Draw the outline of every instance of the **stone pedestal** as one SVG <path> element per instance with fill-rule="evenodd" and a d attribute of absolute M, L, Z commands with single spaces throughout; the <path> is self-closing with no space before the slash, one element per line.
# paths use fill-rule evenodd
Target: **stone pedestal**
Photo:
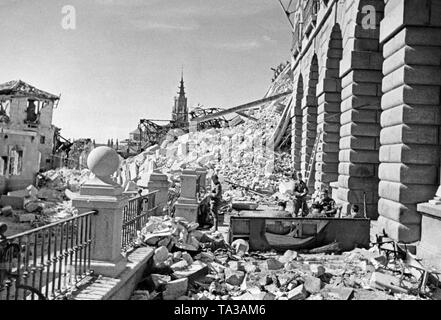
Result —
<path fill-rule="evenodd" d="M 92 151 L 88 158 L 87 164 L 94 176 L 82 185 L 79 196 L 73 199 L 73 206 L 78 209 L 81 214 L 95 209 L 98 213 L 92 216 L 91 224 L 92 224 L 91 268 L 96 274 L 108 277 L 116 277 L 126 268 L 126 260 L 121 253 L 122 220 L 123 208 L 127 203 L 127 199 L 122 195 L 123 193 L 121 186 L 113 182 L 110 177 L 117 169 L 119 165 L 119 161 L 118 156 L 113 149 L 106 147 L 101 147 Z"/>
<path fill-rule="evenodd" d="M 181 195 L 176 204 L 175 205 L 175 216 L 184 218 L 190 222 L 197 222 L 197 211 L 198 207 L 197 190 L 197 182 L 198 176 L 196 171 L 190 170 L 183 170 L 181 177 Z"/>
<path fill-rule="evenodd" d="M 430 200 L 429 201 L 428 203 L 435 206 L 440 206 L 439 208 L 441 211 L 441 186 L 440 186 L 437 191 L 435 196 L 434 199 Z"/>
<path fill-rule="evenodd" d="M 147 188 L 149 192 L 157 191 L 155 198 L 155 203 L 158 208 L 156 214 L 162 216 L 164 207 L 167 205 L 168 197 L 169 183 L 167 175 L 163 174 L 159 171 L 155 171 L 149 174 L 143 175 L 137 183 L 138 187 Z"/>
<path fill-rule="evenodd" d="M 417 257 L 423 259 L 423 264 L 430 267 L 434 267 L 441 271 L 441 248 L 439 245 L 441 242 L 441 205 L 437 204 L 433 204 L 429 201 L 428 203 L 418 204 L 417 207 L 418 213 L 421 214 L 421 238 L 417 248 Z"/>

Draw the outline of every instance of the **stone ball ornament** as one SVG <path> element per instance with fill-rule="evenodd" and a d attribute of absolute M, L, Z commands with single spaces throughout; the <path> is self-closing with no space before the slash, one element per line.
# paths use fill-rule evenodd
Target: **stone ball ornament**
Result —
<path fill-rule="evenodd" d="M 93 149 L 90 153 L 88 157 L 87 162 L 88 167 L 95 176 L 100 177 L 107 177 L 111 176 L 114 172 L 118 170 L 120 164 L 120 160 L 118 154 L 114 149 L 104 146 Z"/>

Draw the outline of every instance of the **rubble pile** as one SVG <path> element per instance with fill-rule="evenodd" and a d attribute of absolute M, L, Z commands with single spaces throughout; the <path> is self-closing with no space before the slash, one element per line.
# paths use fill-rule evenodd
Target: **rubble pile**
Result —
<path fill-rule="evenodd" d="M 278 115 L 269 109 L 263 109 L 252 115 L 260 120 L 258 122 L 248 119 L 242 124 L 236 127 L 217 129 L 211 129 L 199 132 L 185 134 L 180 130 L 171 131 L 161 146 L 156 145 L 137 156 L 123 161 L 120 170 L 116 175 L 117 180 L 125 188 L 130 181 L 137 182 L 143 175 L 158 169 L 167 174 L 171 177 L 182 169 L 199 166 L 219 170 L 224 179 L 244 187 L 270 194 L 276 192 L 282 173 L 290 172 L 290 154 L 273 152 L 269 141 L 272 132 L 278 121 Z"/>
<path fill-rule="evenodd" d="M 283 255 L 274 251 L 265 253 L 249 252 L 248 243 L 244 240 L 237 240 L 230 246 L 224 242 L 221 235 L 202 232 L 195 229 L 196 225 L 180 220 L 153 218 L 143 231 L 144 243 L 156 247 L 153 259 L 153 268 L 134 293 L 132 299 L 141 300 L 163 299 L 168 300 L 354 300 L 422 300 L 432 298 L 440 290 L 431 285 L 421 286 L 423 274 L 405 264 L 398 258 L 387 256 L 375 246 L 368 250 L 358 248 L 352 251 L 339 254 L 313 254 L 288 250 Z M 172 243 L 184 244 L 175 247 Z"/>
<path fill-rule="evenodd" d="M 89 170 L 75 170 L 63 168 L 61 169 L 51 170 L 43 173 L 39 173 L 37 179 L 37 187 L 30 185 L 26 189 L 9 192 L 6 196 L 2 196 L 2 202 L 11 202 L 12 205 L 7 205 L 3 206 L 1 213 L 4 217 L 8 217 L 12 218 L 11 222 L 20 223 L 29 223 L 31 227 L 37 227 L 52 223 L 77 215 L 78 211 L 73 207 L 71 199 L 74 192 L 78 192 L 81 185 L 86 181 L 90 174 Z"/>
<path fill-rule="evenodd" d="M 222 176 L 227 180 L 244 187 L 270 194 L 276 192 L 282 172 L 290 173 L 290 154 L 274 152 L 272 135 L 281 118 L 282 111 L 291 99 L 287 97 L 280 100 L 268 103 L 256 109 L 246 111 L 251 118 L 242 117 L 243 122 L 237 125 L 230 124 L 230 126 L 218 129 L 213 128 L 201 131 L 187 133 L 180 129 L 170 130 L 161 144 L 152 146 L 142 153 L 134 157 L 122 161 L 120 172 L 115 173 L 115 178 L 125 188 L 130 181 L 137 182 L 142 176 L 151 172 L 156 169 L 168 175 L 172 179 L 181 169 L 200 167 L 219 170 Z M 269 88 L 266 97 L 285 92 L 291 89 L 292 83 L 289 77 L 289 66 Z"/>
<path fill-rule="evenodd" d="M 38 187 L 42 190 L 53 190 L 63 192 L 67 189 L 71 190 L 73 192 L 78 192 L 82 184 L 89 178 L 90 172 L 88 169 L 79 170 L 64 168 L 52 170 L 39 174 L 39 178 Z"/>
<path fill-rule="evenodd" d="M 37 188 L 31 185 L 24 190 L 21 190 L 8 193 L 8 197 L 13 197 L 22 201 L 22 206 L 17 206 L 13 209 L 9 206 L 2 208 L 6 210 L 4 216 L 7 216 L 6 212 L 9 212 L 5 209 L 10 209 L 10 214 L 8 215 L 13 217 L 13 221 L 20 223 L 26 222 L 31 224 L 32 227 L 37 227 L 71 217 L 77 214 L 78 212 L 72 205 L 72 203 L 63 192 L 48 188 L 37 189 Z"/>
<path fill-rule="evenodd" d="M 169 216 L 151 216 L 149 219 L 145 227 L 139 232 L 137 242 L 138 245 L 145 245 L 157 247 L 163 247 L 169 250 L 176 248 L 193 252 L 197 252 L 203 248 L 207 248 L 207 243 L 212 243 L 209 245 L 224 247 L 224 241 L 220 233 L 214 238 L 209 238 L 204 232 L 197 230 L 199 226 L 198 224 L 193 222 L 191 223 L 180 217 L 173 218 Z"/>

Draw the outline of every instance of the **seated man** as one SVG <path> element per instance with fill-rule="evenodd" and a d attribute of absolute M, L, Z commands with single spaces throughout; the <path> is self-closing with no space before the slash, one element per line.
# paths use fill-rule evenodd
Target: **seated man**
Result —
<path fill-rule="evenodd" d="M 278 202 L 278 213 L 275 215 L 278 217 L 292 217 L 292 216 L 287 210 L 286 212 L 286 208 L 287 204 L 286 201 L 282 201 Z"/>
<path fill-rule="evenodd" d="M 323 214 L 327 217 L 333 217 L 336 215 L 337 211 L 337 207 L 335 202 L 330 196 L 329 198 L 329 194 L 328 190 L 323 190 L 320 195 L 320 199 L 316 204 L 322 214 Z"/>
<path fill-rule="evenodd" d="M 359 206 L 357 205 L 352 205 L 351 208 L 351 215 L 350 217 L 354 219 L 361 219 L 365 218 L 363 214 L 359 212 Z"/>
<path fill-rule="evenodd" d="M 199 225 L 199 227 L 204 229 L 209 228 L 213 226 L 213 220 L 211 216 L 210 215 L 210 196 L 206 196 L 199 204 L 198 209 L 198 214 L 197 221 Z"/>
<path fill-rule="evenodd" d="M 307 215 L 307 218 L 323 218 L 327 217 L 325 213 L 323 212 L 321 207 L 316 203 L 314 204 L 313 204 L 311 209 L 311 213 Z"/>

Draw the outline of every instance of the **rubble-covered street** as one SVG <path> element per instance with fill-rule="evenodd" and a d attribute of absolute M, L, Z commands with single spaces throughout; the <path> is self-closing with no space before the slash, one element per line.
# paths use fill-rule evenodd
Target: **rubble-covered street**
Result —
<path fill-rule="evenodd" d="M 134 293 L 131 299 L 138 300 L 162 299 L 169 300 L 341 300 L 416 300 L 439 299 L 440 289 L 436 289 L 436 282 L 430 281 L 422 285 L 424 273 L 408 265 L 400 258 L 379 249 L 376 245 L 369 249 L 355 249 L 349 252 L 325 254 L 313 254 L 288 250 L 284 253 L 270 252 L 249 252 L 247 241 L 239 240 L 228 246 L 221 233 L 203 232 L 196 229 L 197 225 L 178 218 L 173 219 L 153 217 L 141 233 L 138 244 L 156 247 L 151 270 Z"/>

